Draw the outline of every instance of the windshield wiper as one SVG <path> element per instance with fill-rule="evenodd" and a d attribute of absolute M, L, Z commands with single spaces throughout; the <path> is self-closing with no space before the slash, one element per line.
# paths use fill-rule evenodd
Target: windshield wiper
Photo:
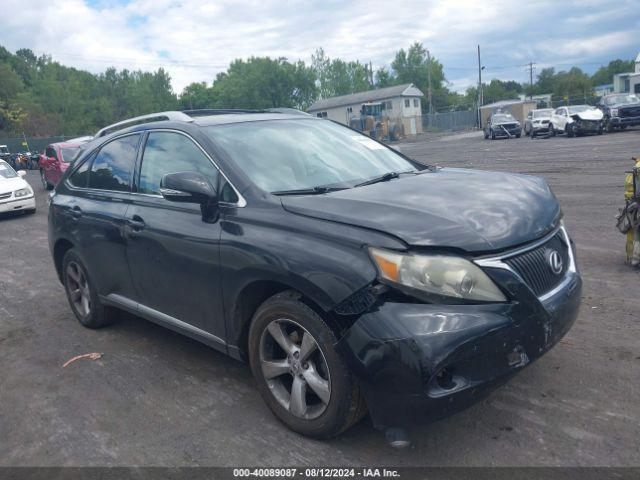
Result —
<path fill-rule="evenodd" d="M 354 185 L 354 188 L 373 184 L 387 181 L 398 178 L 400 174 L 397 172 L 387 172 L 387 173 L 360 183 Z"/>
<path fill-rule="evenodd" d="M 277 191 L 270 192 L 274 195 L 314 195 L 327 193 L 346 189 L 343 187 L 334 187 L 318 186 L 314 186 L 314 187 L 302 189 L 297 189 Z"/>

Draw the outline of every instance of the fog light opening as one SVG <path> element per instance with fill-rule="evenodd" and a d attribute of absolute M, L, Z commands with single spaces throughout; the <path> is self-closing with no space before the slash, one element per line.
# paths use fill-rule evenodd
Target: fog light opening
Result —
<path fill-rule="evenodd" d="M 441 369 L 436 376 L 436 381 L 439 387 L 445 390 L 450 390 L 456 387 L 456 383 L 453 379 L 453 371 L 448 367 Z"/>

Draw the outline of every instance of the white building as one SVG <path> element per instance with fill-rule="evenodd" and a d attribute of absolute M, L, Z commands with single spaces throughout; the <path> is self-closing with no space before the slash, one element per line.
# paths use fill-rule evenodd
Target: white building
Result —
<path fill-rule="evenodd" d="M 615 93 L 635 93 L 640 94 L 640 52 L 635 61 L 635 72 L 623 73 L 614 75 L 613 84 L 613 89 Z"/>
<path fill-rule="evenodd" d="M 360 119 L 360 114 L 363 104 L 381 103 L 382 115 L 389 117 L 390 121 L 402 122 L 406 134 L 414 134 L 422 132 L 422 121 L 421 98 L 424 94 L 411 83 L 389 87 L 319 100 L 309 107 L 308 112 L 319 117 L 326 118 L 348 125 L 352 125 L 353 121 Z"/>

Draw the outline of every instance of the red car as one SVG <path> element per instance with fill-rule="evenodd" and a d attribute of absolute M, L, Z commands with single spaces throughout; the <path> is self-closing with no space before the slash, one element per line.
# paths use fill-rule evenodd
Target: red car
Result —
<path fill-rule="evenodd" d="M 42 184 L 46 190 L 51 190 L 57 185 L 62 175 L 68 167 L 78 151 L 80 143 L 61 142 L 52 144 L 46 147 L 45 154 L 40 156 L 39 166 Z"/>

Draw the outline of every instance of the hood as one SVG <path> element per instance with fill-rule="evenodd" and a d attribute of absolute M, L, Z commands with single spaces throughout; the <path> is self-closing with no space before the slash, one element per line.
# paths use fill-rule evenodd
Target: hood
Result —
<path fill-rule="evenodd" d="M 544 180 L 540 178 L 522 175 L 461 169 L 440 169 L 436 172 L 402 177 L 394 180 L 322 195 L 280 197 L 285 210 L 296 214 L 378 230 L 397 237 L 410 245 L 457 248 L 472 253 L 498 251 L 539 238 L 553 228 L 561 210 L 555 197 Z"/>
<path fill-rule="evenodd" d="M 24 188 L 28 187 L 29 185 L 24 179 L 18 176 L 19 177 L 11 178 L 7 179 L 3 177 L 0 177 L 0 194 L 10 192 Z"/>
<path fill-rule="evenodd" d="M 575 118 L 579 118 L 583 120 L 603 120 L 603 112 L 598 109 L 591 109 L 579 113 L 571 114 L 571 117 Z"/>
<path fill-rule="evenodd" d="M 506 120 L 491 122 L 493 126 L 494 125 L 515 125 L 520 123 L 518 120 L 514 119 L 512 120 Z"/>

